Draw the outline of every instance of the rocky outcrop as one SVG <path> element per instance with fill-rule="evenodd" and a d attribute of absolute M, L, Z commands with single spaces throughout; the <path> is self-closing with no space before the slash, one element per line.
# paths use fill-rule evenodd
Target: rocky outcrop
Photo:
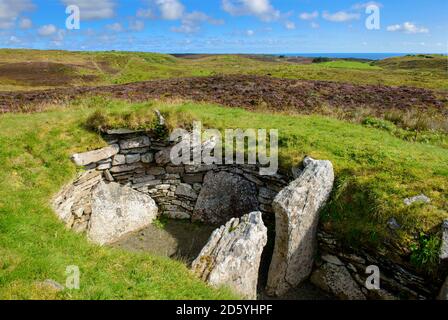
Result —
<path fill-rule="evenodd" d="M 307 157 L 304 161 L 304 169 L 298 178 L 292 182 L 277 195 L 273 201 L 276 223 L 276 235 L 274 252 L 268 275 L 267 292 L 271 295 L 281 295 L 299 284 L 309 276 L 312 270 L 317 246 L 316 234 L 319 218 L 319 211 L 326 202 L 332 190 L 334 179 L 333 165 L 328 161 L 318 161 Z"/>
<path fill-rule="evenodd" d="M 203 185 L 195 206 L 192 219 L 213 224 L 222 224 L 234 217 L 239 217 L 245 212 L 249 212 L 259 210 L 259 204 L 257 198 L 257 189 L 255 184 L 243 178 L 239 175 L 227 172 L 217 172 L 209 171 L 205 176 Z"/>
<path fill-rule="evenodd" d="M 72 157 L 72 161 L 78 166 L 86 166 L 93 163 L 99 162 L 99 161 L 107 159 L 115 155 L 119 152 L 119 146 L 115 144 L 114 144 L 104 148 L 83 153 L 78 153 L 73 155 Z"/>
<path fill-rule="evenodd" d="M 256 293 L 259 267 L 261 258 L 262 251 L 267 241 L 267 229 L 264 225 L 261 212 L 253 212 L 240 218 L 234 218 L 218 229 L 214 231 L 208 242 L 192 265 L 192 270 L 202 279 L 212 285 L 217 286 L 221 285 L 230 287 L 243 296 L 249 299 L 256 299 Z"/>
<path fill-rule="evenodd" d="M 114 242 L 127 233 L 139 230 L 149 225 L 157 217 L 158 209 L 153 199 L 147 195 L 136 191 L 128 187 L 115 183 L 106 183 L 102 181 L 93 189 L 92 196 L 92 212 L 88 232 L 88 236 L 91 241 L 102 245 Z"/>
<path fill-rule="evenodd" d="M 339 260 L 339 263 L 334 263 L 337 261 L 333 261 L 324 264 L 311 275 L 311 282 L 325 291 L 329 292 L 339 299 L 346 300 L 365 300 L 366 298 L 357 283 L 354 281 L 346 267 Z"/>

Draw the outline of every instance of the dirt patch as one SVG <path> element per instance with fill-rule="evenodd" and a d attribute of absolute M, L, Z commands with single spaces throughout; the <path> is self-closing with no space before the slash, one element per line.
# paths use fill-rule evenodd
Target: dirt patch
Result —
<path fill-rule="evenodd" d="M 283 79 L 266 76 L 219 76 L 158 80 L 111 86 L 66 88 L 25 92 L 0 92 L 0 110 L 7 112 L 21 110 L 24 105 L 50 103 L 70 99 L 88 94 L 106 94 L 113 97 L 136 101 L 160 98 L 179 98 L 202 102 L 210 102 L 233 107 L 242 107 L 254 110 L 260 107 L 277 111 L 292 111 L 300 113 L 310 114 L 323 107 L 343 109 L 345 111 L 355 111 L 362 107 L 367 107 L 381 114 L 392 109 L 407 110 L 416 108 L 423 111 L 428 110 L 434 110 L 442 114 L 447 114 L 446 104 L 448 100 L 448 93 L 440 93 L 436 95 L 432 90 L 408 87 L 392 87 L 380 85 L 356 85 L 343 83 L 323 81 L 311 81 Z"/>
<path fill-rule="evenodd" d="M 0 80 L 12 81 L 19 84 L 34 86 L 65 86 L 71 84 L 74 80 L 93 81 L 96 76 L 82 75 L 76 75 L 78 67 L 73 65 L 49 62 L 25 62 L 23 63 L 9 63 L 0 65 Z"/>
<path fill-rule="evenodd" d="M 111 246 L 133 251 L 147 252 L 156 255 L 179 259 L 189 264 L 198 256 L 200 252 L 207 242 L 211 234 L 216 227 L 206 225 L 190 224 L 192 223 L 176 220 L 168 220 L 163 227 L 159 227 L 151 225 L 140 231 L 131 234 L 125 237 Z"/>

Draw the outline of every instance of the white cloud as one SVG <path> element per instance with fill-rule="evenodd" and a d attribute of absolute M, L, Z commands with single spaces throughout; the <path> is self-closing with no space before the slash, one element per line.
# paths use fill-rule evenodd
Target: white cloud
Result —
<path fill-rule="evenodd" d="M 54 34 L 55 32 L 56 34 L 57 28 L 52 24 L 48 24 L 43 26 L 38 29 L 38 34 L 41 36 L 49 36 Z"/>
<path fill-rule="evenodd" d="M 332 14 L 326 11 L 324 11 L 322 15 L 322 17 L 326 20 L 333 22 L 345 22 L 353 20 L 357 20 L 361 18 L 359 13 L 352 13 L 344 11 L 339 11 Z"/>
<path fill-rule="evenodd" d="M 134 31 L 142 31 L 144 29 L 145 25 L 145 23 L 143 21 L 139 20 L 131 20 L 129 23 L 129 30 Z"/>
<path fill-rule="evenodd" d="M 151 9 L 138 9 L 136 15 L 137 17 L 142 18 L 154 18 L 154 15 Z"/>
<path fill-rule="evenodd" d="M 195 11 L 184 15 L 181 20 L 181 26 L 172 28 L 172 31 L 182 33 L 194 33 L 200 31 L 200 23 L 209 23 L 215 25 L 219 25 L 224 23 L 224 21 L 214 19 L 206 14 L 198 11 Z"/>
<path fill-rule="evenodd" d="M 247 30 L 246 33 L 247 36 L 252 36 L 256 33 L 252 30 Z"/>
<path fill-rule="evenodd" d="M 420 27 L 411 22 L 404 22 L 403 24 L 399 24 L 391 25 L 387 27 L 387 31 L 392 32 L 403 32 L 408 34 L 429 33 L 429 29 L 425 27 Z"/>
<path fill-rule="evenodd" d="M 228 13 L 235 16 L 244 15 L 252 15 L 257 17 L 262 20 L 267 22 L 279 19 L 281 15 L 280 11 L 275 9 L 271 4 L 269 0 L 222 0 L 222 9 Z"/>
<path fill-rule="evenodd" d="M 316 29 L 320 28 L 320 25 L 319 24 L 315 22 L 311 22 L 311 25 L 310 23 L 311 28 Z"/>
<path fill-rule="evenodd" d="M 30 29 L 32 26 L 32 20 L 28 18 L 24 18 L 20 20 L 19 27 L 22 29 Z"/>
<path fill-rule="evenodd" d="M 296 29 L 296 26 L 294 22 L 288 21 L 285 24 L 285 28 L 289 30 L 293 30 Z"/>
<path fill-rule="evenodd" d="M 80 11 L 80 16 L 81 20 L 91 20 L 106 19 L 114 17 L 115 13 L 115 7 L 116 5 L 115 0 L 61 0 L 63 4 L 67 6 L 70 5 L 75 5 L 79 7 Z"/>
<path fill-rule="evenodd" d="M 8 44 L 20 44 L 21 42 L 21 40 L 15 36 L 10 36 L 9 41 L 8 39 Z"/>
<path fill-rule="evenodd" d="M 319 14 L 318 11 L 314 11 L 310 13 L 304 12 L 299 15 L 299 18 L 302 20 L 312 20 L 318 18 Z"/>
<path fill-rule="evenodd" d="M 26 11 L 29 11 L 35 8 L 31 0 L 0 0 L 0 29 L 5 29 L 12 28 L 20 14 Z"/>
<path fill-rule="evenodd" d="M 124 29 L 121 23 L 115 22 L 117 23 L 114 23 L 107 25 L 106 26 L 107 29 L 114 32 L 120 32 L 124 31 Z"/>
<path fill-rule="evenodd" d="M 185 9 L 184 5 L 179 1 L 177 0 L 155 0 L 155 4 L 157 5 L 163 19 L 170 20 L 177 20 L 181 18 L 183 16 Z"/>
<path fill-rule="evenodd" d="M 376 6 L 380 8 L 384 7 L 383 6 L 382 3 L 381 3 L 374 1 L 371 1 L 363 3 L 358 3 L 352 6 L 353 9 L 356 10 L 361 10 L 365 9 L 370 6 Z"/>

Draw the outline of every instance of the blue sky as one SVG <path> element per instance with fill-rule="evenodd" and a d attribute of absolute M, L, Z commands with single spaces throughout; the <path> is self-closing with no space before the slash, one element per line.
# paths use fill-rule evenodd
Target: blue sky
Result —
<path fill-rule="evenodd" d="M 185 52 L 208 53 L 295 53 L 376 52 L 431 52 L 446 53 L 448 44 L 448 0 L 405 0 L 362 1 L 308 0 L 283 1 L 269 0 L 69 0 L 0 0 L 0 47 L 21 48 L 83 50 L 120 50 L 180 53 Z M 77 5 L 80 10 L 80 30 L 70 30 L 66 29 L 66 5 Z M 380 30 L 368 30 L 364 24 L 369 15 L 365 13 L 367 5 L 376 5 L 380 11 Z"/>

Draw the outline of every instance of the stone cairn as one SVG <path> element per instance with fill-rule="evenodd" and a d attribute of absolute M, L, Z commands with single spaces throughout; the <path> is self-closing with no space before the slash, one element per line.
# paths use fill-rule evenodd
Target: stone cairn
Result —
<path fill-rule="evenodd" d="M 404 293 L 409 297 L 419 299 L 434 298 L 438 289 L 429 281 L 380 255 L 365 251 L 348 249 L 330 235 L 318 230 L 319 211 L 325 204 L 332 189 L 334 177 L 331 162 L 305 158 L 303 168 L 293 168 L 291 174 L 259 175 L 259 165 L 173 165 L 170 160 L 170 153 L 173 143 L 154 136 L 147 132 L 118 129 L 107 131 L 103 136 L 108 145 L 101 149 L 73 155 L 72 159 L 76 165 L 84 169 L 73 182 L 63 188 L 53 200 L 53 208 L 67 226 L 77 232 L 86 232 L 90 240 L 99 244 L 111 243 L 128 233 L 142 228 L 149 224 L 160 214 L 170 218 L 198 221 L 223 227 L 216 230 L 193 265 L 199 276 L 213 285 L 229 285 L 247 298 L 255 299 L 261 253 L 266 241 L 266 229 L 262 221 L 275 216 L 276 226 L 275 248 L 268 276 L 267 292 L 273 295 L 281 295 L 297 286 L 310 277 L 313 283 L 341 299 L 392 299 Z M 381 281 L 384 287 L 377 291 L 367 291 L 364 286 L 366 266 L 376 264 L 382 271 Z M 441 258 L 446 263 L 448 255 L 448 221 L 444 225 Z M 246 270 L 247 284 L 237 271 L 248 263 L 252 266 Z M 448 279 L 441 290 L 439 298 L 448 299 Z"/>

